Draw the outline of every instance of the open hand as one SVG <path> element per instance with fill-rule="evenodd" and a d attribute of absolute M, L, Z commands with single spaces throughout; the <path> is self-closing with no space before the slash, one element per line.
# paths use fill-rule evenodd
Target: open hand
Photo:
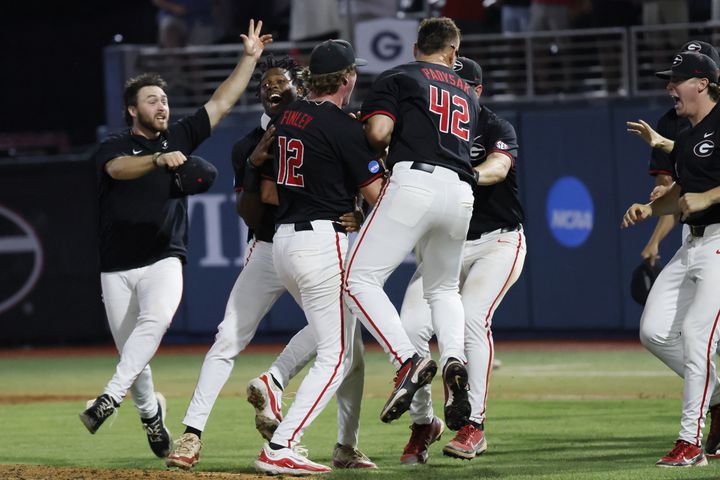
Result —
<path fill-rule="evenodd" d="M 248 34 L 241 34 L 240 37 L 243 40 L 244 54 L 253 57 L 257 60 L 259 59 L 266 45 L 273 42 L 272 35 L 268 34 L 261 35 L 261 30 L 263 22 L 259 20 L 256 25 L 252 18 L 249 23 Z"/>

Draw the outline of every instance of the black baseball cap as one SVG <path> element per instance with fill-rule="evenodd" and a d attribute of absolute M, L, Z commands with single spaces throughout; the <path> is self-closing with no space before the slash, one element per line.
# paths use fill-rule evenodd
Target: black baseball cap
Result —
<path fill-rule="evenodd" d="M 455 62 L 452 69 L 457 72 L 460 77 L 468 83 L 474 85 L 482 85 L 482 67 L 476 62 L 469 58 L 460 56 L 456 58 Z"/>
<path fill-rule="evenodd" d="M 718 83 L 718 68 L 714 61 L 706 55 L 695 52 L 683 52 L 675 56 L 670 70 L 656 72 L 656 76 L 660 78 L 667 79 L 674 77 L 689 79 L 690 78 L 706 78 L 712 83 Z"/>
<path fill-rule="evenodd" d="M 218 172 L 215 166 L 209 162 L 198 156 L 189 156 L 184 163 L 173 171 L 170 192 L 171 197 L 179 197 L 203 193 L 209 190 L 217 176 Z"/>
<path fill-rule="evenodd" d="M 663 267 L 661 263 L 657 260 L 654 266 L 650 265 L 648 261 L 645 260 L 635 268 L 632 274 L 630 288 L 632 297 L 639 305 L 645 305 L 649 293 L 657 277 L 660 273 Z"/>
<path fill-rule="evenodd" d="M 717 49 L 710 44 L 706 42 L 698 40 L 691 40 L 684 45 L 680 51 L 683 52 L 695 52 L 700 53 L 706 55 L 712 59 L 720 69 L 720 56 L 718 53 Z"/>
<path fill-rule="evenodd" d="M 310 73 L 314 75 L 332 73 L 341 71 L 353 65 L 360 66 L 367 65 L 367 61 L 361 58 L 356 58 L 354 50 L 352 46 L 349 42 L 342 40 L 327 40 L 315 46 L 310 54 L 309 67 Z"/>

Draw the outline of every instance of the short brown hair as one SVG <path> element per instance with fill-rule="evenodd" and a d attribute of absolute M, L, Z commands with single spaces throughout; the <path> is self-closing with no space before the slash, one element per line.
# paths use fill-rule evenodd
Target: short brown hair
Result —
<path fill-rule="evenodd" d="M 164 90 L 167 90 L 167 83 L 158 73 L 144 73 L 142 74 L 128 79 L 125 84 L 124 95 L 124 117 L 127 125 L 132 127 L 133 119 L 128 110 L 129 105 L 137 107 L 138 98 L 137 96 L 140 89 L 146 86 L 156 86 Z"/>
<path fill-rule="evenodd" d="M 429 55 L 443 50 L 450 46 L 458 47 L 458 43 L 461 35 L 460 31 L 452 19 L 444 17 L 425 18 L 420 24 L 418 31 L 417 42 L 417 48 L 424 54 Z"/>
<path fill-rule="evenodd" d="M 314 75 L 310 73 L 308 68 L 302 71 L 302 79 L 305 85 L 311 92 L 317 95 L 332 94 L 336 93 L 342 84 L 342 80 L 343 76 L 356 70 L 354 65 L 340 71 L 324 74 L 318 74 Z"/>
<path fill-rule="evenodd" d="M 718 103 L 720 100 L 720 85 L 713 83 L 709 83 L 708 86 L 708 94 L 710 98 L 713 102 Z"/>

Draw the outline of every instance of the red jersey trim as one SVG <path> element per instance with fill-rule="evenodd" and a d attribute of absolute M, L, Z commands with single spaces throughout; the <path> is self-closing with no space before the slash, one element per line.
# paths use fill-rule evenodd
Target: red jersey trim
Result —
<path fill-rule="evenodd" d="M 379 178 L 381 178 L 384 174 L 384 172 L 379 172 L 379 173 L 375 175 L 365 182 L 359 185 L 358 184 L 358 188 L 361 188 L 366 186 L 372 183 Z"/>
<path fill-rule="evenodd" d="M 396 117 L 389 112 L 383 110 L 379 110 L 370 113 L 361 118 L 361 121 L 364 122 L 371 117 L 377 115 L 383 115 L 387 116 L 393 120 L 393 122 L 396 122 Z"/>

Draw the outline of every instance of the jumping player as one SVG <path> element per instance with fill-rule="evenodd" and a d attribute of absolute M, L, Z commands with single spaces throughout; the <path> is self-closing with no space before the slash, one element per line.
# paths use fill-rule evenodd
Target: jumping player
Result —
<path fill-rule="evenodd" d="M 465 351 L 468 361 L 471 413 L 469 420 L 443 450 L 446 455 L 469 460 L 485 451 L 487 445 L 484 433 L 484 426 L 489 378 L 493 363 L 494 349 L 491 325 L 493 315 L 508 290 L 520 276 L 526 253 L 526 244 L 522 228 L 524 213 L 518 194 L 516 164 L 518 146 L 516 134 L 512 125 L 484 106 L 480 106 L 477 130 L 471 151 L 473 168 L 478 172 L 479 181 L 474 190 L 475 204 L 464 248 L 460 281 L 460 289 L 465 315 Z M 433 414 L 430 385 L 426 385 L 417 392 L 410 408 L 412 435 L 401 456 L 401 464 L 426 463 L 428 456 L 428 446 L 439 438 L 443 430 L 443 422 Z M 423 297 L 422 282 L 423 263 L 420 263 L 407 288 L 400 315 L 403 326 L 418 352 L 425 356 L 430 354 L 429 342 L 434 332 L 429 305 Z M 454 69 L 475 91 L 479 99 L 483 91 L 481 66 L 469 58 L 459 56 Z"/>
<path fill-rule="evenodd" d="M 278 204 L 276 219 L 277 227 L 273 242 L 273 257 L 276 270 L 283 284 L 300 302 L 317 343 L 317 354 L 314 363 L 298 389 L 295 400 L 255 462 L 256 469 L 266 473 L 300 475 L 330 472 L 329 467 L 310 461 L 296 449 L 305 430 L 327 404 L 339 386 L 352 361 L 352 344 L 356 320 L 344 311 L 342 292 L 347 237 L 344 227 L 336 221 L 340 213 L 353 210 L 358 189 L 370 204 L 374 204 L 381 188 L 383 172 L 377 158 L 366 143 L 361 124 L 340 110 L 349 102 L 357 77 L 356 66 L 366 63 L 356 58 L 350 43 L 338 40 L 329 40 L 318 45 L 312 50 L 306 82 L 310 93 L 306 99 L 293 102 L 275 121 L 275 180 L 263 180 L 261 194 L 265 203 Z"/>
<path fill-rule="evenodd" d="M 245 90 L 265 45 L 272 41 L 271 35 L 261 35 L 262 21 L 251 21 L 247 35 L 241 35 L 245 53 L 231 74 L 218 88 L 207 103 L 190 116 L 168 125 L 170 111 L 163 78 L 153 74 L 145 74 L 128 80 L 124 93 L 126 122 L 131 129 L 102 142 L 94 156 L 98 171 L 100 222 L 100 252 L 102 293 L 109 324 L 120 358 L 115 373 L 101 394 L 80 415 L 80 420 L 93 435 L 106 419 L 113 414 L 130 391 L 147 434 L 151 449 L 158 457 L 165 457 L 171 449 L 171 436 L 164 423 L 165 411 L 164 399 L 155 393 L 149 365 L 173 317 L 182 295 L 182 265 L 185 261 L 188 224 L 186 197 L 174 198 L 169 194 L 170 176 L 167 172 L 182 165 L 190 154 L 210 135 L 212 130 L 230 110 Z"/>
<path fill-rule="evenodd" d="M 236 203 L 237 211 L 250 227 L 247 252 L 244 265 L 229 296 L 224 318 L 218 328 L 216 339 L 205 358 L 195 390 L 184 419 L 185 432 L 176 443 L 166 462 L 168 466 L 189 470 L 199 461 L 202 445 L 201 436 L 213 406 L 222 388 L 229 378 L 235 359 L 252 339 L 261 320 L 285 290 L 275 271 L 272 254 L 275 207 L 261 203 L 259 192 L 260 178 L 259 169 L 273 166 L 268 151 L 273 146 L 275 129 L 267 123 L 305 92 L 298 76 L 301 69 L 290 57 L 275 58 L 271 54 L 258 64 L 259 74 L 259 97 L 265 111 L 260 125 L 233 146 L 232 162 L 235 173 Z M 281 388 L 315 355 L 316 343 L 309 327 L 305 327 L 293 337 L 284 351 L 275 362 L 272 377 L 265 374 L 251 383 L 249 400 L 261 414 L 256 415 L 256 427 L 268 441 L 281 418 Z M 335 466 L 349 468 L 375 468 L 374 464 L 357 449 L 360 403 L 363 388 L 364 366 L 362 355 L 362 338 L 354 346 L 361 354 L 353 357 L 354 362 L 350 373 L 338 391 L 339 438 L 332 458 Z M 337 220 L 352 232 L 358 229 L 354 216 L 350 213 L 342 216 Z M 277 378 L 286 383 L 275 384 Z"/>
<path fill-rule="evenodd" d="M 431 382 L 438 367 L 431 358 L 419 354 L 403 328 L 397 311 L 383 290 L 386 279 L 416 246 L 423 260 L 423 291 L 432 311 L 432 323 L 440 344 L 440 356 L 446 393 L 445 420 L 450 429 L 459 429 L 467 423 L 470 412 L 464 342 L 464 314 L 458 286 L 463 244 L 467 233 L 472 212 L 475 178 L 470 161 L 470 151 L 477 124 L 477 98 L 473 89 L 452 70 L 460 43 L 460 31 L 450 18 L 427 18 L 421 22 L 415 47 L 415 61 L 386 71 L 377 79 L 363 105 L 362 114 L 367 138 L 377 153 L 390 146 L 386 164 L 393 172 L 377 205 L 361 229 L 349 255 L 346 285 L 346 302 L 389 355 L 392 363 L 398 367 L 393 390 L 380 415 L 382 421 L 389 422 L 400 417 L 409 407 L 417 389 Z"/>
<path fill-rule="evenodd" d="M 720 403 L 715 362 L 720 314 L 717 302 L 717 286 L 720 281 L 720 184 L 720 152 L 715 147 L 720 144 L 720 111 L 717 106 L 720 95 L 717 66 L 708 56 L 693 51 L 676 55 L 670 70 L 657 73 L 660 78 L 670 79 L 666 88 L 674 101 L 677 114 L 688 119 L 692 127 L 679 133 L 671 154 L 675 183 L 664 195 L 647 204 L 633 204 L 624 215 L 621 227 L 626 228 L 652 216 L 679 214 L 690 231 L 677 252 L 660 273 L 651 290 L 641 319 L 640 336 L 643 345 L 684 379 L 683 402 L 680 433 L 674 448 L 656 463 L 663 467 L 707 466 L 707 460 L 701 448 L 702 431 L 709 406 Z"/>

